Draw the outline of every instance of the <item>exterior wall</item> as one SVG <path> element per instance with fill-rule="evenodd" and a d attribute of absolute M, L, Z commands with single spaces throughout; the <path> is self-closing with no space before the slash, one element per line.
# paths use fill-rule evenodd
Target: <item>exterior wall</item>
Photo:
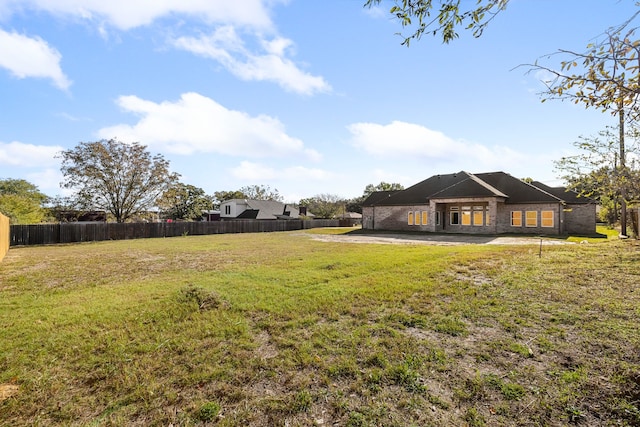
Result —
<path fill-rule="evenodd" d="M 247 205 L 245 201 L 243 201 L 236 199 L 225 201 L 220 204 L 220 218 L 235 218 L 247 209 Z M 230 214 L 225 212 L 230 211 Z M 229 209 L 226 208 L 229 207 Z"/>
<path fill-rule="evenodd" d="M 362 228 L 371 230 L 374 229 L 374 219 L 373 215 L 375 207 L 369 207 L 371 206 L 364 207 L 363 205 L 362 212 Z"/>
<path fill-rule="evenodd" d="M 445 200 L 431 201 L 429 205 L 363 207 L 363 216 L 362 223 L 363 229 L 378 230 L 408 231 L 477 234 L 533 234 L 548 235 L 581 234 L 591 235 L 595 233 L 595 205 L 572 205 L 564 207 L 559 203 L 521 204 L 507 204 L 497 199 L 473 200 L 475 201 Z M 452 207 L 457 207 L 460 213 L 463 206 L 485 206 L 484 214 L 484 224 L 489 217 L 489 225 L 473 225 L 473 218 L 471 225 L 451 224 L 451 217 Z M 428 225 L 408 225 L 408 215 L 410 211 L 415 212 L 428 211 Z M 553 227 L 542 227 L 542 211 L 553 211 Z M 514 210 L 521 212 L 521 226 L 511 226 L 511 214 Z M 527 226 L 526 219 L 526 212 L 536 212 L 536 226 Z M 439 225 L 435 224 L 437 211 L 441 212 L 441 220 Z"/>
<path fill-rule="evenodd" d="M 408 214 L 410 211 L 415 212 L 429 211 L 429 205 L 402 206 L 385 206 L 363 207 L 363 229 L 382 230 L 407 231 L 416 231 L 431 232 L 435 231 L 434 223 L 435 219 L 432 212 L 429 212 L 428 225 L 408 225 Z"/>
<path fill-rule="evenodd" d="M 593 204 L 581 204 L 567 205 L 564 210 L 565 222 L 565 232 L 569 234 L 592 235 L 596 233 L 596 205 L 592 203 Z"/>
<path fill-rule="evenodd" d="M 500 234 L 505 233 L 537 234 L 552 235 L 558 235 L 563 234 L 564 222 L 563 213 L 560 203 L 522 204 L 511 204 L 499 203 L 497 209 L 496 231 Z M 554 219 L 553 227 L 541 227 L 542 220 L 541 211 L 553 211 Z M 533 227 L 526 226 L 526 211 L 533 211 L 537 212 L 537 226 Z M 522 226 L 511 226 L 511 213 L 514 211 L 521 211 Z"/>
<path fill-rule="evenodd" d="M 363 207 L 363 218 L 362 223 L 363 229 L 404 231 L 427 232 L 459 233 L 476 234 L 495 234 L 496 230 L 497 204 L 496 200 L 492 198 L 473 200 L 472 201 L 456 199 L 431 201 L 429 205 L 389 206 Z M 451 207 L 461 208 L 463 206 L 481 206 L 488 209 L 483 211 L 483 225 L 451 225 L 450 220 Z M 418 213 L 422 218 L 422 212 L 427 212 L 428 219 L 427 224 L 413 225 L 409 224 L 408 219 L 409 212 Z M 484 215 L 489 216 L 489 225 L 485 225 Z M 440 223 L 436 222 L 436 212 L 440 212 Z"/>
<path fill-rule="evenodd" d="M 490 198 L 480 198 L 471 200 L 467 199 L 441 199 L 431 202 L 436 205 L 435 209 L 441 212 L 441 222 L 437 231 L 447 233 L 482 234 L 496 234 L 497 199 L 492 197 Z M 462 211 L 468 211 L 464 207 L 471 208 L 471 223 L 468 225 L 462 225 Z M 479 225 L 475 221 L 474 212 L 473 207 L 482 209 L 482 219 Z M 452 224 L 452 212 L 458 212 L 459 220 L 459 224 Z"/>

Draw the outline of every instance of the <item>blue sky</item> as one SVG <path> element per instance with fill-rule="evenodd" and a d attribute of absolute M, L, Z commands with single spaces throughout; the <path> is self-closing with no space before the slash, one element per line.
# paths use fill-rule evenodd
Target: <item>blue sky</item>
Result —
<path fill-rule="evenodd" d="M 637 10 L 634 0 L 513 0 L 478 40 L 464 33 L 448 46 L 428 35 L 408 48 L 400 45 L 400 25 L 389 16 L 390 1 L 374 9 L 363 9 L 364 0 L 162 0 L 0 0 L 0 178 L 25 178 L 49 195 L 61 194 L 58 152 L 82 142 L 113 138 L 139 142 L 168 159 L 184 183 L 201 187 L 208 193 L 257 184 L 277 189 L 289 203 L 326 192 L 348 198 L 361 195 L 366 185 L 387 181 L 410 185 L 439 173 L 505 171 L 517 177 L 531 177 L 551 185 L 561 185 L 552 162 L 574 152 L 573 142 L 616 123 L 610 115 L 562 101 L 540 102 L 541 76 L 518 65 L 539 61 L 556 68 L 559 60 L 540 58 L 561 48 L 581 51 L 608 27 L 623 22 Z"/>

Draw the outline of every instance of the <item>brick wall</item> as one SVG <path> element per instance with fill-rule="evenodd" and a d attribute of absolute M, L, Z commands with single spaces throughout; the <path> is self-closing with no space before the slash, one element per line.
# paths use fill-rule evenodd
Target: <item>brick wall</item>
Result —
<path fill-rule="evenodd" d="M 413 231 L 479 234 L 506 234 L 510 233 L 523 234 L 558 235 L 569 233 L 576 234 L 584 233 L 593 234 L 595 230 L 595 207 L 591 205 L 577 205 L 569 212 L 564 211 L 559 203 L 533 204 L 510 204 L 489 202 L 490 225 L 486 226 L 464 225 L 449 225 L 448 213 L 444 213 L 442 220 L 447 222 L 444 229 L 436 228 L 433 206 L 430 212 L 428 225 L 408 225 L 407 217 L 409 210 L 421 212 L 430 208 L 426 205 L 402 206 L 387 206 L 363 207 L 363 229 L 399 231 Z M 553 211 L 553 227 L 542 227 L 542 211 Z M 511 225 L 511 211 L 521 211 L 522 225 L 517 227 Z M 527 211 L 536 212 L 537 219 L 536 226 L 526 226 L 526 215 Z"/>
<path fill-rule="evenodd" d="M 595 225 L 596 225 L 596 204 L 577 204 L 575 205 L 567 205 L 564 212 L 566 228 L 566 233 L 571 234 L 592 235 L 596 233 Z"/>
<path fill-rule="evenodd" d="M 548 235 L 555 235 L 562 234 L 563 212 L 561 211 L 559 203 L 550 203 L 546 204 L 499 204 L 497 217 L 497 233 L 543 234 Z M 542 220 L 541 213 L 542 211 L 553 211 L 554 218 L 553 227 L 541 227 L 541 221 Z M 511 226 L 511 212 L 520 210 L 522 217 L 522 226 Z M 537 212 L 537 226 L 533 227 L 526 226 L 526 212 Z"/>

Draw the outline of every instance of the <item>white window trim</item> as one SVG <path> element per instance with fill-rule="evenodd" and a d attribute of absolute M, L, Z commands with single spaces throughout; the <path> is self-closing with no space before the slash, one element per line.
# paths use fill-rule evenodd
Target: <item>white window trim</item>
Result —
<path fill-rule="evenodd" d="M 555 212 L 552 210 L 542 210 L 541 213 L 540 217 L 541 219 L 541 227 L 547 228 L 551 228 L 555 227 Z M 544 225 L 544 219 L 542 214 L 546 212 L 550 212 L 551 214 L 551 225 Z"/>
<path fill-rule="evenodd" d="M 510 221 L 512 227 L 522 227 L 522 211 L 511 211 Z M 519 217 L 520 223 L 519 225 L 514 224 L 514 213 L 517 213 L 515 212 L 519 213 Z"/>
<path fill-rule="evenodd" d="M 538 227 L 538 211 L 526 211 L 524 221 L 525 227 L 531 228 L 535 228 Z M 528 216 L 529 213 L 531 213 L 535 214 L 535 225 L 529 225 L 528 220 L 529 219 Z"/>

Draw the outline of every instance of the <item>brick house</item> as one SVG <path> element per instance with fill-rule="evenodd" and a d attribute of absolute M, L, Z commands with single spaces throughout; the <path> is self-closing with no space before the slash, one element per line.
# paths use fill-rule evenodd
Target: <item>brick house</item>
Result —
<path fill-rule="evenodd" d="M 562 187 L 550 187 L 538 182 L 528 183 L 503 172 L 473 174 L 463 171 L 458 173 L 433 176 L 404 190 L 372 193 L 363 203 L 362 229 L 381 230 L 439 232 L 446 233 L 490 234 L 516 233 L 554 235 L 576 234 L 591 235 L 596 233 L 596 207 L 594 201 L 571 192 Z"/>

